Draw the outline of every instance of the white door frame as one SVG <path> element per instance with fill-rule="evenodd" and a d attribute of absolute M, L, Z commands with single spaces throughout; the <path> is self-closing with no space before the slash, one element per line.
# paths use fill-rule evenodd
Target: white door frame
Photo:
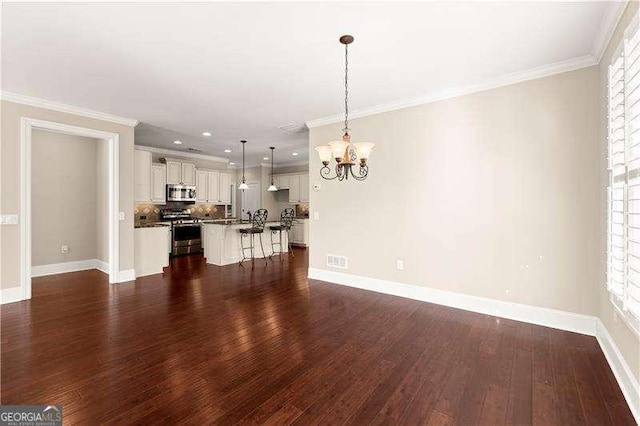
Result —
<path fill-rule="evenodd" d="M 23 300 L 30 299 L 32 294 L 31 275 L 31 260 L 32 256 L 31 239 L 32 230 L 31 211 L 31 171 L 32 133 L 34 129 L 107 140 L 108 144 L 108 162 L 109 246 L 109 283 L 118 283 L 119 258 L 119 135 L 114 133 L 25 117 L 21 117 L 21 165 L 20 192 L 22 217 L 20 231 L 22 249 L 20 258 L 21 268 L 21 284 Z"/>

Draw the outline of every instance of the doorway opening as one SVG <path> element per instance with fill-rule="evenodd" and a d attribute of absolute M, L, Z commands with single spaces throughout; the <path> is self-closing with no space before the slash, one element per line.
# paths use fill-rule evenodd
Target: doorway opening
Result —
<path fill-rule="evenodd" d="M 67 136 L 79 138 L 89 138 L 95 142 L 100 141 L 100 156 L 103 167 L 100 177 L 102 185 L 94 190 L 102 193 L 101 202 L 104 208 L 100 209 L 102 216 L 100 226 L 104 233 L 100 232 L 100 248 L 96 247 L 96 257 L 90 260 L 95 267 L 109 274 L 109 283 L 118 283 L 119 259 L 119 181 L 118 177 L 119 163 L 119 135 L 114 133 L 23 117 L 21 121 L 21 204 L 23 215 L 21 223 L 21 278 L 22 300 L 30 299 L 32 292 L 31 278 L 35 275 L 69 271 L 69 268 L 87 269 L 87 262 L 77 264 L 63 265 L 68 262 L 54 263 L 47 263 L 45 268 L 32 268 L 33 259 L 40 263 L 43 259 L 51 259 L 51 253 L 44 254 L 38 250 L 35 260 L 32 237 L 37 236 L 48 239 L 47 232 L 34 216 L 43 212 L 33 210 L 33 196 L 47 191 L 41 187 L 34 191 L 32 184 L 63 185 L 64 202 L 72 209 L 83 209 L 75 203 L 74 194 L 79 185 L 67 185 L 63 179 L 57 181 L 41 180 L 42 175 L 34 178 L 33 164 L 47 168 L 47 161 L 33 160 L 34 136 L 37 140 L 40 134 L 57 134 L 56 138 L 63 139 Z M 60 243 L 57 249 L 63 254 L 69 254 L 73 248 Z M 57 200 L 47 199 L 51 203 L 57 205 Z M 86 214 L 97 215 L 97 210 Z M 34 233 L 34 225 L 40 227 Z M 106 260 L 95 261 L 99 257 Z M 96 145 L 96 162 L 98 157 Z M 81 244 L 75 247 L 80 250 Z M 35 206 L 41 206 L 39 201 Z M 59 160 L 64 163 L 64 158 Z"/>

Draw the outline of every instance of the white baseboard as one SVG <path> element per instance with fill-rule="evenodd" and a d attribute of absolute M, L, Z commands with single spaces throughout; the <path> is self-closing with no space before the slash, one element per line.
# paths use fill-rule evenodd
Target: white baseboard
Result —
<path fill-rule="evenodd" d="M 613 339 L 604 325 L 598 318 L 597 325 L 597 332 L 596 337 L 610 366 L 626 400 L 637 423 L 640 424 L 640 385 Z"/>
<path fill-rule="evenodd" d="M 133 269 L 128 269 L 130 270 L 125 270 L 119 271 L 118 276 L 118 283 L 126 282 L 130 281 L 134 281 L 136 277 L 135 274 L 135 270 Z"/>
<path fill-rule="evenodd" d="M 97 269 L 102 272 L 106 274 L 109 274 L 109 263 L 98 259 L 94 259 L 95 265 L 95 269 Z"/>
<path fill-rule="evenodd" d="M 24 293 L 22 287 L 18 286 L 0 290 L 0 304 L 12 303 L 24 300 Z"/>
<path fill-rule="evenodd" d="M 314 268 L 309 268 L 308 277 L 328 282 L 427 302 L 480 313 L 554 328 L 594 336 L 596 336 L 597 318 L 592 316 L 492 299 L 401 283 L 359 276 L 338 272 Z"/>
<path fill-rule="evenodd" d="M 96 259 L 88 259 L 86 260 L 75 261 L 60 263 L 35 266 L 31 266 L 31 277 L 38 277 L 56 274 L 80 271 L 92 269 L 96 269 Z"/>

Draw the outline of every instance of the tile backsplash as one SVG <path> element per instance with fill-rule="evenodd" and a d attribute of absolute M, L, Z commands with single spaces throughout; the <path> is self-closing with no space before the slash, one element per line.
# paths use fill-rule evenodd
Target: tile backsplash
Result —
<path fill-rule="evenodd" d="M 299 217 L 309 217 L 309 204 L 307 203 L 303 203 L 301 204 L 297 204 L 296 207 L 296 216 Z"/>
<path fill-rule="evenodd" d="M 156 222 L 161 220 L 160 214 L 162 209 L 179 208 L 184 208 L 184 205 L 167 203 L 166 205 L 157 205 L 149 203 L 137 203 L 134 208 L 134 220 L 136 224 L 152 222 Z M 209 204 L 196 203 L 188 206 L 192 216 L 203 219 L 215 219 L 224 218 L 225 212 L 224 206 L 220 206 Z"/>

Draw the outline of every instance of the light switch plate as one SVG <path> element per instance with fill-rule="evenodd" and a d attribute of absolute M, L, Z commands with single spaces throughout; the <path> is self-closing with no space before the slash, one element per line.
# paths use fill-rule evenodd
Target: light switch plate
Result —
<path fill-rule="evenodd" d="M 6 214 L 4 215 L 0 215 L 0 225 L 17 225 L 19 222 L 19 216 L 16 214 Z"/>
<path fill-rule="evenodd" d="M 319 220 L 319 211 L 318 213 L 317 211 L 313 213 L 313 216 L 314 220 Z"/>
<path fill-rule="evenodd" d="M 125 219 L 125 213 L 123 212 L 119 212 L 119 219 L 120 221 L 124 221 Z"/>

